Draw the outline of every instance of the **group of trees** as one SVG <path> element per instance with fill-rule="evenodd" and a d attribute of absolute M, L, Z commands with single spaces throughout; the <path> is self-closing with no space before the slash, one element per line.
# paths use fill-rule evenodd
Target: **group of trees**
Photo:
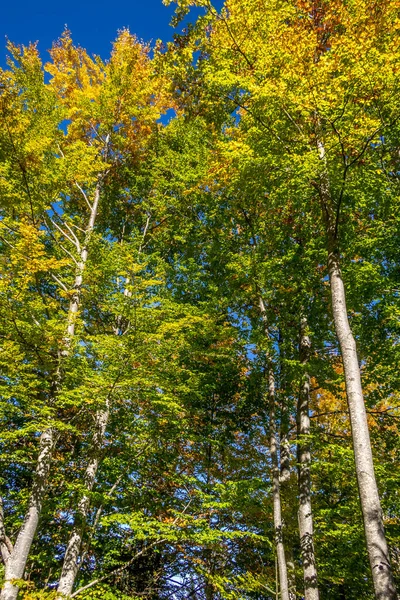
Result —
<path fill-rule="evenodd" d="M 107 62 L 74 45 L 68 30 L 52 47 L 49 62 L 43 65 L 36 47 L 9 46 L 9 67 L 0 71 L 0 371 L 1 466 L 0 545 L 2 564 L 2 600 L 68 598 L 123 600 L 130 598 L 169 599 L 395 600 L 400 570 L 399 316 L 400 208 L 400 2 L 396 0 L 230 0 L 219 11 L 206 0 L 181 0 L 176 7 L 175 25 L 186 24 L 169 45 L 146 46 L 125 30 L 119 33 Z"/>

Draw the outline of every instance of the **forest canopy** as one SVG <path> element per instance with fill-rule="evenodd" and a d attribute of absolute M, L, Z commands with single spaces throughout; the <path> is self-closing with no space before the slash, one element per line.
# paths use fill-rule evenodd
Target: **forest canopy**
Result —
<path fill-rule="evenodd" d="M 0 70 L 0 600 L 140 600 L 396 600 L 400 582 L 400 6 L 399 0 L 228 0 L 218 9 L 207 0 L 179 0 L 175 5 L 173 41 L 145 44 L 126 28 L 118 33 L 108 59 L 95 56 L 75 43 L 67 28 L 43 58 L 35 45 L 8 44 L 8 65 Z"/>

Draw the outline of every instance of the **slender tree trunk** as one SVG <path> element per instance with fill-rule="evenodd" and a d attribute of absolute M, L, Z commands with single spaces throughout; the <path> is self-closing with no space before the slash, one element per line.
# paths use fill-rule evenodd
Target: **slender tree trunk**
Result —
<path fill-rule="evenodd" d="M 4 522 L 4 515 L 3 502 L 0 496 L 0 553 L 3 563 L 7 563 L 6 562 L 9 556 L 13 549 L 11 541 L 6 534 Z"/>
<path fill-rule="evenodd" d="M 317 583 L 317 574 L 313 538 L 313 518 L 311 502 L 311 486 L 310 467 L 311 459 L 310 446 L 307 437 L 310 433 L 309 401 L 310 389 L 310 378 L 308 372 L 303 372 L 303 380 L 298 400 L 297 415 L 298 463 L 299 498 L 298 521 L 299 525 L 300 543 L 304 580 L 305 600 L 319 600 L 319 593 Z M 302 316 L 300 326 L 300 361 L 305 369 L 308 362 L 311 342 L 307 332 L 307 320 Z"/>
<path fill-rule="evenodd" d="M 112 390 L 107 398 L 105 409 L 97 411 L 95 431 L 89 461 L 86 468 L 84 480 L 85 490 L 84 494 L 78 504 L 74 522 L 73 530 L 66 549 L 61 573 L 57 591 L 60 594 L 59 599 L 71 596 L 78 571 L 86 552 L 84 551 L 79 562 L 82 547 L 83 537 L 90 506 L 90 493 L 94 486 L 99 464 L 109 418 L 111 394 Z M 122 316 L 117 317 L 114 331 L 115 335 L 119 335 L 121 324 L 122 326 Z M 150 219 L 148 216 L 143 236 L 143 241 L 146 235 Z M 131 296 L 131 293 L 126 286 L 123 294 L 127 298 Z M 95 523 L 100 514 L 98 513 L 95 519 Z M 126 285 L 130 282 L 129 278 L 127 278 Z"/>
<path fill-rule="evenodd" d="M 281 409 L 282 413 L 281 420 L 280 447 L 280 496 L 287 508 L 286 509 L 290 508 L 290 491 L 291 487 L 290 468 L 290 448 L 288 427 L 289 423 L 288 418 L 285 419 L 285 410 L 287 414 L 287 405 L 281 404 Z M 295 566 L 293 552 L 293 534 L 286 528 L 284 532 L 284 546 L 286 559 L 289 595 L 289 600 L 296 600 L 296 579 Z M 282 513 L 285 514 L 285 508 Z"/>
<path fill-rule="evenodd" d="M 289 404 L 288 399 L 282 397 L 280 404 L 281 415 L 280 432 L 280 481 L 283 487 L 290 481 L 290 452 L 289 429 L 289 424 L 290 420 L 289 413 Z M 284 382 L 283 355 L 283 341 L 281 332 L 279 332 L 279 343 L 280 365 L 280 374 L 281 388 L 284 387 L 283 380 Z"/>
<path fill-rule="evenodd" d="M 276 550 L 278 565 L 280 588 L 280 592 L 282 600 L 290 600 L 286 560 L 283 538 L 283 529 L 281 509 L 279 461 L 278 454 L 276 427 L 275 400 L 275 380 L 272 368 L 269 365 L 268 372 L 268 386 L 269 408 L 270 434 L 270 450 L 272 466 L 272 482 L 273 504 L 273 513 Z"/>
<path fill-rule="evenodd" d="M 41 434 L 39 445 L 39 451 L 28 508 L 23 525 L 18 534 L 15 544 L 5 562 L 5 581 L 0 596 L 0 600 L 16 600 L 18 593 L 18 587 L 13 581 L 23 579 L 26 563 L 37 528 L 45 495 L 48 478 L 52 462 L 52 455 L 58 435 L 56 430 L 50 427 Z M 53 391 L 50 404 L 54 405 L 61 386 L 63 377 L 62 370 L 62 362 L 69 355 L 72 341 L 75 334 L 75 321 L 79 308 L 84 271 L 88 255 L 88 246 L 94 226 L 97 214 L 100 195 L 100 180 L 96 187 L 92 206 L 83 246 L 81 250 L 74 283 L 74 293 L 69 306 L 67 321 L 66 333 L 63 343 L 63 347 L 59 357 L 59 362 L 54 380 L 52 384 Z"/>
<path fill-rule="evenodd" d="M 290 444 L 289 440 L 288 431 L 285 423 L 284 422 L 281 431 L 280 456 L 280 480 L 283 485 L 288 482 L 290 478 Z M 282 415 L 282 421 L 286 420 L 285 419 L 285 414 Z M 285 408 L 282 407 L 284 412 Z"/>
<path fill-rule="evenodd" d="M 81 549 L 83 536 L 90 504 L 90 493 L 93 489 L 102 451 L 106 429 L 109 417 L 109 399 L 108 397 L 106 409 L 96 412 L 96 425 L 90 457 L 86 468 L 84 481 L 85 491 L 78 504 L 72 534 L 68 543 L 65 555 L 61 574 L 57 591 L 60 595 L 60 598 L 67 597 L 71 595 L 76 576 L 79 568 L 78 561 Z"/>
<path fill-rule="evenodd" d="M 5 581 L 0 596 L 1 600 L 16 600 L 18 593 L 18 586 L 13 584 L 13 580 L 21 580 L 23 577 L 30 548 L 36 531 L 41 511 L 48 476 L 51 464 L 51 458 L 54 442 L 54 432 L 51 428 L 42 433 L 40 441 L 40 446 L 35 475 L 29 502 L 29 507 L 24 522 L 13 547 L 5 563 Z"/>
<path fill-rule="evenodd" d="M 87 261 L 89 245 L 92 235 L 97 217 L 100 198 L 101 186 L 101 180 L 99 180 L 96 186 L 88 223 L 85 234 L 84 242 L 82 247 L 78 247 L 78 251 L 80 255 L 74 283 L 74 292 L 70 303 L 68 316 L 67 333 L 64 342 L 64 355 L 68 356 L 70 349 L 71 342 L 75 334 L 75 328 L 76 318 L 80 305 L 82 290 L 83 276 Z"/>
<path fill-rule="evenodd" d="M 280 490 L 280 468 L 278 452 L 275 407 L 276 402 L 275 393 L 275 380 L 271 357 L 267 356 L 268 365 L 267 369 L 268 379 L 268 390 L 270 434 L 270 449 L 272 468 L 272 481 L 273 511 L 275 543 L 280 585 L 280 594 L 281 600 L 290 600 L 286 560 L 283 538 L 283 529 Z M 268 326 L 265 306 L 261 297 L 259 297 L 259 305 L 261 314 L 264 324 L 264 331 L 267 338 L 269 338 Z"/>
<path fill-rule="evenodd" d="M 348 321 L 344 285 L 340 269 L 339 256 L 331 246 L 328 256 L 328 265 L 331 289 L 332 305 L 336 332 L 339 340 L 343 363 L 348 404 L 351 424 L 356 471 L 368 553 L 376 597 L 379 600 L 396 600 L 397 596 L 392 573 L 388 548 L 384 530 L 382 512 L 374 470 L 372 453 L 365 406 L 363 396 L 359 364 L 357 354 L 356 343 Z"/>
<path fill-rule="evenodd" d="M 293 548 L 286 544 L 285 546 L 288 577 L 289 595 L 289 600 L 296 600 L 298 597 L 296 591 L 296 575 L 294 558 L 293 553 Z"/>
<path fill-rule="evenodd" d="M 330 283 L 333 317 L 342 357 L 351 426 L 356 470 L 367 548 L 376 598 L 380 600 L 396 600 L 397 596 L 392 573 L 388 548 L 383 525 L 383 517 L 374 470 L 372 453 L 357 353 L 356 343 L 348 321 L 345 289 L 340 267 L 340 253 L 338 247 L 338 218 L 331 198 L 326 163 L 325 149 L 322 140 L 317 140 L 318 152 L 323 165 L 319 187 L 321 203 L 326 225 L 328 253 L 328 270 Z"/>
<path fill-rule="evenodd" d="M 281 393 L 279 401 L 280 409 L 280 428 L 279 432 L 280 450 L 279 454 L 280 460 L 280 496 L 282 501 L 286 500 L 283 504 L 283 515 L 285 515 L 285 504 L 290 504 L 290 493 L 291 483 L 290 479 L 291 475 L 290 465 L 291 461 L 290 442 L 290 412 L 289 414 L 290 401 L 285 393 Z M 284 545 L 287 569 L 289 596 L 289 600 L 296 600 L 296 588 L 295 567 L 293 553 L 292 534 L 286 529 L 284 532 Z M 280 366 L 279 373 L 280 386 L 283 391 L 286 387 L 284 364 L 284 350 L 283 339 L 281 330 L 279 330 L 278 338 Z"/>

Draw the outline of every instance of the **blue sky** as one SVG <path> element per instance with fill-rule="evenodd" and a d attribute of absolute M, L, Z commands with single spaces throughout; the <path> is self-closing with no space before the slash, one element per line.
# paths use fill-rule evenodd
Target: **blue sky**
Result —
<path fill-rule="evenodd" d="M 160 38 L 164 40 L 171 39 L 173 31 L 169 24 L 174 9 L 173 6 L 165 7 L 160 0 L 116 0 L 112 1 L 98 0 L 8 0 L 2 5 L 0 24 L 0 65 L 4 65 L 6 54 L 5 48 L 6 36 L 15 43 L 27 44 L 31 41 L 38 41 L 41 54 L 45 59 L 46 50 L 50 48 L 53 40 L 60 36 L 66 24 L 71 31 L 74 42 L 86 48 L 90 54 L 98 54 L 103 58 L 108 58 L 111 48 L 111 43 L 115 38 L 118 30 L 126 26 L 141 39 L 148 41 Z"/>

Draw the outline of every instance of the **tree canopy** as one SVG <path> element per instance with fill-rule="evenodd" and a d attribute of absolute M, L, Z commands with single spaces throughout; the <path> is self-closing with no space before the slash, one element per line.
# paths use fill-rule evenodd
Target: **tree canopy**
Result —
<path fill-rule="evenodd" d="M 54 599 L 247 600 L 396 600 L 400 579 L 400 444 L 399 440 L 400 274 L 400 3 L 396 0 L 227 0 L 219 11 L 207 0 L 181 0 L 176 3 L 174 41 L 147 46 L 127 30 L 119 31 L 108 60 L 88 54 L 66 29 L 43 61 L 36 47 L 8 43 L 9 63 L 0 73 L 0 503 L 1 600 Z"/>

